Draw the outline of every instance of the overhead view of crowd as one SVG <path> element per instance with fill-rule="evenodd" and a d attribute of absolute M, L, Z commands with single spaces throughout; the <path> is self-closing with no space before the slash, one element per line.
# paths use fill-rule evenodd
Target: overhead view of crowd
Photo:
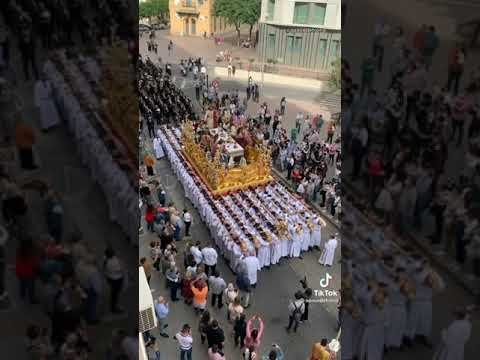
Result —
<path fill-rule="evenodd" d="M 168 71 L 169 65 L 155 64 L 148 59 L 139 63 L 140 71 L 139 83 L 142 94 L 142 117 L 140 125 L 140 135 L 142 147 L 140 188 L 143 225 L 141 233 L 149 238 L 149 256 L 140 257 L 140 265 L 144 268 L 148 281 L 159 276 L 165 284 L 165 293 L 155 300 L 159 335 L 165 338 L 172 336 L 179 342 L 180 357 L 190 359 L 196 348 L 193 343 L 193 334 L 198 330 L 202 342 L 207 342 L 209 359 L 225 359 L 235 355 L 225 352 L 225 342 L 229 342 L 228 335 L 233 334 L 235 344 L 240 347 L 242 359 L 284 359 L 283 350 L 276 344 L 263 355 L 261 344 L 262 335 L 266 331 L 262 315 L 248 314 L 257 286 L 262 286 L 257 281 L 258 272 L 279 262 L 281 258 L 299 257 L 303 251 L 322 250 L 318 261 L 323 265 L 332 266 L 338 241 L 332 234 L 330 241 L 321 242 L 321 227 L 325 225 L 319 216 L 315 216 L 293 193 L 289 195 L 280 184 L 254 191 L 243 191 L 215 200 L 194 175 L 180 153 L 181 127 L 188 120 L 193 121 L 196 137 L 212 160 L 219 151 L 225 167 L 245 165 L 245 156 L 229 155 L 229 151 L 242 150 L 252 146 L 270 146 L 282 128 L 282 114 L 269 109 L 267 103 L 260 104 L 260 112 L 250 115 L 247 109 L 251 87 L 243 95 L 237 90 L 222 93 L 215 83 L 207 85 L 202 73 L 190 69 L 201 65 L 201 60 L 186 62 L 183 66 L 204 86 L 196 92 L 200 107 L 195 107 L 187 96 L 170 81 L 172 73 Z M 155 170 L 156 164 L 166 158 L 170 161 L 173 171 L 184 186 L 185 193 L 211 231 L 212 243 L 204 244 L 196 240 L 190 229 L 193 221 L 193 210 L 175 207 L 167 188 L 161 184 L 162 173 Z M 301 323 L 308 320 L 309 300 L 313 293 L 304 278 L 302 287 L 292 295 L 285 324 L 286 330 L 296 332 Z M 169 301 L 174 303 L 181 299 L 188 306 L 192 306 L 199 319 L 198 325 L 186 324 L 175 335 L 165 330 L 171 311 Z M 338 348 L 338 341 L 323 339 L 313 346 L 312 359 L 333 358 Z M 162 341 L 148 331 L 144 336 L 148 351 L 154 356 L 162 353 Z M 222 273 L 217 265 L 222 255 L 235 274 L 232 282 L 227 280 L 232 275 Z M 211 310 L 224 308 L 228 327 L 222 327 L 217 311 Z M 259 218 L 268 198 L 277 204 Z M 289 210 L 281 203 L 282 196 L 290 196 L 293 207 Z M 262 222 L 266 224 L 259 237 L 250 237 Z M 279 232 L 273 225 L 279 220 L 282 224 L 285 217 L 284 227 Z M 272 234 L 272 240 L 261 240 L 267 232 Z M 242 210 L 251 203 L 252 211 L 248 214 Z M 283 113 L 287 104 L 283 100 Z"/>
<path fill-rule="evenodd" d="M 344 130 L 343 143 L 349 154 L 352 174 L 345 174 L 353 180 L 362 179 L 364 186 L 370 190 L 367 201 L 385 225 L 392 225 L 400 234 L 413 231 L 420 232 L 430 239 L 431 244 L 437 246 L 450 255 L 461 265 L 469 261 L 476 276 L 480 276 L 478 225 L 479 173 L 480 109 L 478 99 L 480 75 L 477 67 L 469 66 L 472 72 L 466 73 L 469 62 L 468 52 L 463 43 L 457 42 L 450 50 L 449 59 L 440 59 L 435 55 L 440 42 L 433 26 L 423 26 L 413 34 L 405 34 L 403 29 L 380 22 L 376 27 L 373 41 L 374 57 L 367 58 L 362 65 L 360 84 L 353 78 L 352 71 L 347 60 L 343 61 L 342 121 Z M 431 64 L 441 61 L 445 64 L 445 73 L 449 75 L 444 84 L 431 81 Z M 385 89 L 374 87 L 374 80 L 383 73 L 387 72 L 388 84 Z M 384 65 L 383 52 L 390 52 L 391 63 Z M 427 227 L 428 217 L 433 219 L 433 226 Z"/>
<path fill-rule="evenodd" d="M 87 359 L 97 356 L 108 347 L 107 342 L 113 341 L 106 357 L 113 359 L 121 358 L 138 359 L 138 330 L 133 328 L 128 331 L 118 330 L 103 345 L 91 337 L 101 326 L 108 328 L 108 318 L 125 318 L 125 311 L 121 306 L 128 285 L 126 264 L 116 256 L 114 248 L 105 243 L 101 254 L 91 244 L 91 239 L 85 239 L 83 229 L 72 230 L 66 225 L 77 220 L 70 214 L 58 189 L 45 180 L 48 176 L 43 169 L 36 146 L 49 130 L 62 126 L 62 115 L 52 96 L 53 90 L 43 70 L 43 64 L 49 51 L 68 48 L 81 54 L 84 48 L 111 41 L 115 35 L 129 40 L 137 38 L 131 31 L 132 20 L 127 1 L 57 1 L 13 0 L 2 4 L 0 26 L 0 66 L 2 102 L 1 146 L 12 146 L 18 153 L 18 164 L 2 164 L 1 183 L 2 214 L 0 225 L 5 228 L 14 258 L 6 260 L 13 265 L 14 284 L 16 288 L 4 293 L 2 278 L 1 300 L 8 298 L 12 312 L 28 310 L 29 321 L 24 325 L 20 316 L 16 322 L 25 328 L 25 347 L 16 350 L 21 358 L 25 352 L 31 359 Z M 39 114 L 39 129 L 27 104 L 31 101 L 22 98 L 26 85 Z M 34 87 L 29 85 L 31 79 L 35 80 Z"/>

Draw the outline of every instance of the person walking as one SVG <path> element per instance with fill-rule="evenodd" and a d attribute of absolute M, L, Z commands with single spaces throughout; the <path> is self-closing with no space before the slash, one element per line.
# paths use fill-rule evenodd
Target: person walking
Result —
<path fill-rule="evenodd" d="M 192 356 L 193 338 L 191 332 L 191 328 L 189 324 L 184 324 L 181 331 L 175 335 L 174 339 L 178 341 L 180 352 L 180 360 L 192 360 Z"/>
<path fill-rule="evenodd" d="M 212 348 L 215 345 L 219 347 L 223 347 L 223 344 L 225 340 L 224 332 L 219 325 L 218 321 L 216 320 L 212 320 L 209 327 L 207 329 L 206 334 L 207 338 L 208 348 Z"/>
<path fill-rule="evenodd" d="M 207 337 L 207 331 L 210 326 L 211 322 L 212 321 L 211 316 L 208 310 L 205 310 L 200 318 L 199 327 L 198 327 L 201 339 L 201 344 L 203 345 L 204 344 Z"/>
<path fill-rule="evenodd" d="M 15 271 L 18 281 L 19 281 L 20 293 L 22 300 L 28 297 L 30 304 L 36 304 L 35 293 L 35 281 L 40 263 L 40 259 L 35 250 L 33 240 L 29 237 L 28 237 L 21 240 L 16 254 Z"/>
<path fill-rule="evenodd" d="M 261 360 L 283 360 L 285 359 L 283 350 L 282 350 L 278 344 L 272 344 L 272 347 L 268 354 L 263 356 Z"/>
<path fill-rule="evenodd" d="M 142 268 L 143 267 L 147 282 L 150 286 L 150 282 L 153 269 L 153 265 L 152 265 L 151 261 L 144 257 L 142 257 L 139 262 L 139 264 Z"/>
<path fill-rule="evenodd" d="M 324 338 L 319 342 L 314 344 L 312 350 L 311 357 L 310 355 L 310 360 L 329 360 L 330 358 L 330 354 L 328 350 L 327 349 L 328 344 L 328 340 Z"/>
<path fill-rule="evenodd" d="M 245 346 L 248 348 L 253 347 L 256 351 L 260 346 L 261 342 L 264 331 L 264 323 L 262 318 L 258 315 L 254 315 L 247 323 L 245 342 Z M 254 321 L 258 321 L 258 327 L 254 327 Z"/>
<path fill-rule="evenodd" d="M 461 43 L 457 43 L 453 49 L 450 54 L 448 69 L 447 91 L 451 92 L 453 88 L 453 94 L 458 96 L 460 80 L 463 73 L 466 55 L 466 51 L 464 47 Z"/>
<path fill-rule="evenodd" d="M 223 306 L 223 293 L 226 288 L 226 284 L 225 280 L 221 277 L 218 271 L 219 270 L 215 270 L 211 276 L 209 277 L 208 284 L 209 284 L 211 293 L 212 293 L 211 304 L 212 307 L 215 307 L 216 303 L 218 303 L 218 309 L 221 309 Z"/>
<path fill-rule="evenodd" d="M 157 318 L 158 322 L 157 327 L 161 336 L 168 339 L 169 335 L 165 332 L 165 330 L 168 326 L 167 322 L 167 318 L 169 313 L 169 305 L 168 303 L 163 296 L 160 296 L 156 302 L 155 303 L 155 311 Z"/>
<path fill-rule="evenodd" d="M 17 149 L 18 149 L 21 167 L 26 170 L 33 170 L 38 169 L 34 161 L 33 150 L 36 140 L 33 128 L 25 122 L 23 120 L 19 120 L 16 125 L 15 132 L 15 137 Z"/>
<path fill-rule="evenodd" d="M 207 276 L 214 273 L 215 272 L 218 256 L 217 252 L 214 248 L 210 246 L 205 246 L 201 251 L 203 259 L 203 262 L 205 266 L 205 272 Z"/>
<path fill-rule="evenodd" d="M 247 332 L 247 327 L 246 316 L 243 312 L 240 316 L 235 319 L 233 328 L 234 332 L 234 337 L 235 347 L 240 346 L 240 348 L 243 348 L 245 344 L 245 340 Z"/>
<path fill-rule="evenodd" d="M 124 312 L 123 310 L 119 305 L 119 300 L 120 294 L 124 286 L 124 269 L 122 264 L 111 247 L 107 247 L 105 251 L 104 262 L 104 273 L 108 283 L 110 287 L 110 308 L 111 312 L 115 314 Z"/>
<path fill-rule="evenodd" d="M 207 301 L 208 291 L 209 291 L 208 287 L 206 283 L 203 279 L 198 279 L 194 281 L 193 280 L 191 287 L 194 297 L 193 301 L 193 305 L 195 310 L 196 315 L 197 314 L 204 311 L 206 307 Z"/>
<path fill-rule="evenodd" d="M 223 347 L 215 344 L 210 348 L 209 347 L 208 352 L 209 360 L 225 360 L 225 355 L 223 352 Z"/>
<path fill-rule="evenodd" d="M 192 222 L 192 216 L 188 210 L 184 208 L 183 213 L 183 221 L 185 225 L 185 237 L 190 236 L 190 229 Z"/>
<path fill-rule="evenodd" d="M 295 300 L 290 302 L 288 307 L 289 313 L 289 322 L 286 328 L 287 332 L 291 332 L 290 331 L 293 325 L 294 332 L 297 332 L 297 329 L 302 317 L 305 310 L 305 301 L 302 292 L 295 292 Z"/>
<path fill-rule="evenodd" d="M 248 274 L 246 270 L 247 269 L 243 269 L 237 273 L 236 282 L 237 287 L 239 290 L 240 294 L 240 298 L 243 303 L 243 307 L 247 308 L 249 305 L 251 290 L 250 279 L 249 281 Z"/>
<path fill-rule="evenodd" d="M 170 293 L 171 301 L 175 302 L 179 300 L 177 296 L 177 292 L 180 286 L 180 277 L 178 269 L 175 264 L 176 263 L 171 263 L 169 268 L 166 272 L 165 274 L 168 286 L 170 289 Z"/>
<path fill-rule="evenodd" d="M 280 115 L 285 115 L 286 107 L 286 98 L 284 97 L 283 96 L 280 102 Z"/>

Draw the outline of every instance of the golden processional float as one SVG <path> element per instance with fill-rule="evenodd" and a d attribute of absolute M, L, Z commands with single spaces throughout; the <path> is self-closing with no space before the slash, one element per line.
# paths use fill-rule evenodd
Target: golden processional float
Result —
<path fill-rule="evenodd" d="M 103 106 L 103 114 L 106 121 L 114 134 L 123 144 L 128 152 L 128 156 L 136 165 L 138 161 L 138 97 L 136 92 L 135 73 L 132 67 L 128 49 L 121 44 L 110 47 L 105 55 L 102 66 L 102 94 L 104 99 Z"/>
<path fill-rule="evenodd" d="M 228 193 L 268 184 L 275 179 L 271 175 L 271 152 L 266 146 L 260 145 L 252 146 L 245 149 L 245 154 L 246 164 L 230 168 L 225 167 L 220 161 L 220 154 L 218 151 L 213 159 L 208 158 L 207 153 L 195 139 L 195 132 L 194 127 L 191 121 L 186 121 L 182 128 L 182 153 L 202 180 L 209 190 L 215 196 L 224 195 Z"/>

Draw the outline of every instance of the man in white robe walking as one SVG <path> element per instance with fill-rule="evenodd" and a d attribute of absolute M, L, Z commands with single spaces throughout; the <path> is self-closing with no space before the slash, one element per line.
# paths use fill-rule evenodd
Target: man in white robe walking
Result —
<path fill-rule="evenodd" d="M 335 255 L 335 251 L 338 244 L 338 241 L 335 235 L 331 235 L 330 239 L 326 242 L 322 253 L 319 259 L 319 263 L 322 265 L 327 266 L 332 266 L 334 259 Z"/>
<path fill-rule="evenodd" d="M 153 147 L 155 152 L 155 156 L 157 160 L 158 160 L 164 157 L 165 155 L 163 150 L 161 141 L 160 136 L 160 130 L 157 130 L 157 135 L 153 140 Z"/>
<path fill-rule="evenodd" d="M 55 104 L 52 97 L 52 89 L 50 83 L 44 74 L 42 74 L 40 79 L 36 82 L 34 90 L 34 96 L 35 106 L 39 109 L 40 117 L 40 123 L 41 129 L 45 131 L 59 124 L 60 120 L 58 112 Z"/>

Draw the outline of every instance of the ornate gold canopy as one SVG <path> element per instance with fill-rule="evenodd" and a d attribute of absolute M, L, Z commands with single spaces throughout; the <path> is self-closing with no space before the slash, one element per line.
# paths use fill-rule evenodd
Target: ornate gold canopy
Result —
<path fill-rule="evenodd" d="M 215 195 L 222 195 L 228 192 L 243 190 L 249 187 L 254 187 L 267 184 L 273 180 L 271 173 L 271 154 L 269 148 L 262 146 L 250 147 L 245 150 L 247 163 L 246 165 L 229 169 L 225 168 L 220 162 L 220 155 L 218 151 L 214 159 L 210 159 L 205 151 L 197 141 L 196 143 L 193 125 L 189 120 L 182 126 L 182 134 L 183 154 L 209 189 Z"/>

